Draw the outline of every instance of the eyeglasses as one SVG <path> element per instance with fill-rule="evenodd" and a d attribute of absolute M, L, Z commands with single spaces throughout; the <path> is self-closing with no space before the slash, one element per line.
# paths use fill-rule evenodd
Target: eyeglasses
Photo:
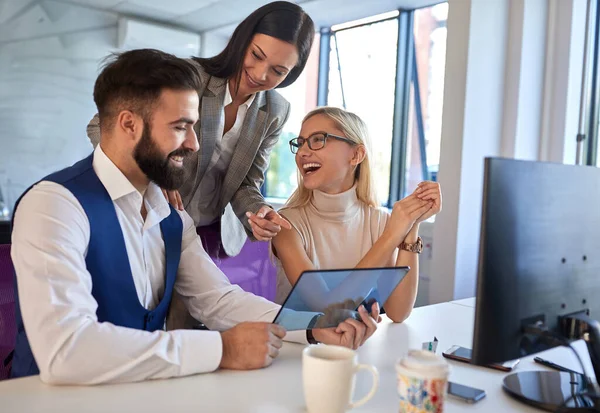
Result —
<path fill-rule="evenodd" d="M 347 138 L 326 133 L 319 132 L 312 135 L 307 138 L 299 137 L 293 139 L 289 141 L 290 149 L 293 154 L 296 154 L 301 147 L 303 146 L 306 141 L 310 150 L 316 151 L 321 149 L 325 147 L 328 138 L 332 138 L 338 140 L 343 141 L 351 145 L 356 145 L 356 143 Z"/>

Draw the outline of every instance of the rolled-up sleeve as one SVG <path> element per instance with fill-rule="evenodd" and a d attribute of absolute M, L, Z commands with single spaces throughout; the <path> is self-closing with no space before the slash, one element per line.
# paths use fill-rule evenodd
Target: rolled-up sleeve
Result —
<path fill-rule="evenodd" d="M 272 322 L 280 307 L 276 304 L 250 293 L 243 291 L 239 286 L 231 284 L 227 278 L 213 262 L 203 248 L 192 219 L 186 212 L 180 212 L 184 225 L 181 260 L 175 289 L 181 296 L 190 314 L 196 319 L 201 320 L 209 329 L 222 331 L 230 328 L 241 322 L 248 321 L 257 321 Z"/>
<path fill-rule="evenodd" d="M 186 212 L 180 212 L 184 225 L 181 260 L 175 289 L 181 296 L 187 309 L 194 318 L 203 322 L 209 329 L 221 331 L 231 328 L 240 322 L 253 321 L 273 322 L 281 307 L 277 304 L 255 295 L 244 291 L 237 285 L 232 285 L 227 278 L 215 264 L 204 250 L 195 228 L 193 221 Z M 307 344 L 306 330 L 289 331 L 284 339 L 290 342 Z"/>

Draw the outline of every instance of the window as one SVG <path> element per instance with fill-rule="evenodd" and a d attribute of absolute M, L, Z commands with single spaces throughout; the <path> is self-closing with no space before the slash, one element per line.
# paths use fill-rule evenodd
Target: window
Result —
<path fill-rule="evenodd" d="M 328 105 L 342 107 L 360 116 L 368 126 L 371 139 L 374 159 L 372 165 L 380 201 L 387 201 L 389 197 L 391 155 L 396 69 L 396 57 L 398 33 L 398 20 L 394 18 L 387 20 L 332 32 L 331 40 Z"/>
<path fill-rule="evenodd" d="M 271 154 L 269 167 L 263 192 L 267 197 L 285 200 L 289 197 L 297 186 L 297 175 L 294 155 L 290 151 L 288 141 L 299 134 L 302 120 L 305 114 L 316 107 L 317 99 L 318 63 L 319 35 L 316 34 L 312 50 L 303 72 L 293 84 L 283 89 L 278 89 L 279 93 L 291 103 L 291 112 L 278 141 Z"/>
<path fill-rule="evenodd" d="M 445 70 L 447 3 L 441 3 L 434 6 L 410 11 L 396 11 L 321 30 L 322 39 L 315 39 L 313 50 L 303 73 L 295 83 L 280 92 L 292 103 L 292 111 L 279 142 L 273 150 L 263 192 L 269 197 L 287 199 L 297 185 L 296 166 L 288 145 L 289 140 L 298 134 L 303 116 L 318 104 L 342 107 L 359 115 L 369 127 L 373 149 L 373 170 L 379 198 L 383 205 L 391 206 L 394 202 L 412 192 L 419 182 L 426 179 L 436 180 L 440 154 L 442 111 Z M 324 89 L 317 92 L 317 85 Z M 319 44 L 326 46 L 320 51 Z"/>
<path fill-rule="evenodd" d="M 379 21 L 332 30 L 330 43 L 328 104 L 343 107 L 359 115 L 369 126 L 373 146 L 374 170 L 378 194 L 382 202 L 389 206 L 395 201 L 413 191 L 419 182 L 426 179 L 436 179 L 439 162 L 445 65 L 447 2 L 410 12 L 395 12 L 380 16 Z M 394 116 L 396 112 L 405 110 L 408 105 L 408 115 L 399 128 L 407 131 L 394 131 Z M 408 100 L 403 102 L 401 85 L 396 83 L 400 73 L 405 73 L 409 87 Z M 410 51 L 399 39 L 399 34 L 412 26 L 412 36 L 408 40 Z M 400 152 L 403 168 L 394 170 L 394 154 L 395 149 Z M 394 145 L 394 139 L 407 140 L 400 145 Z M 399 62 L 406 67 L 398 67 Z M 395 184 L 397 191 L 391 190 Z"/>
<path fill-rule="evenodd" d="M 413 28 L 415 47 L 410 97 L 408 134 L 405 169 L 405 195 L 411 193 L 422 180 L 436 180 L 440 155 L 442 113 L 445 69 L 446 43 L 446 23 L 448 11 L 448 3 L 442 3 L 435 6 L 416 10 L 414 14 L 414 24 Z"/>
<path fill-rule="evenodd" d="M 591 62 L 590 66 L 591 72 L 589 83 L 588 104 L 587 140 L 584 144 L 585 154 L 584 153 L 583 163 L 600 167 L 600 13 L 597 12 L 600 10 L 600 0 L 598 0 L 595 7 L 592 6 L 593 13 L 592 18 L 592 33 L 588 34 L 591 45 L 589 48 L 590 52 L 589 58 Z"/>

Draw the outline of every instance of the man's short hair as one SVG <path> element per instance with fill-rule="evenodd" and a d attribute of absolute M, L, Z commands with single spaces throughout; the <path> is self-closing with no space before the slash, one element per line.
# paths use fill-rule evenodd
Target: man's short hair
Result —
<path fill-rule="evenodd" d="M 111 54 L 105 60 L 103 69 L 96 81 L 94 88 L 94 98 L 98 111 L 101 129 L 108 130 L 112 128 L 118 114 L 123 110 L 129 110 L 148 120 L 160 96 L 163 89 L 182 90 L 194 90 L 198 91 L 201 87 L 201 81 L 196 67 L 191 63 L 175 56 L 155 49 L 138 49 L 116 54 Z"/>

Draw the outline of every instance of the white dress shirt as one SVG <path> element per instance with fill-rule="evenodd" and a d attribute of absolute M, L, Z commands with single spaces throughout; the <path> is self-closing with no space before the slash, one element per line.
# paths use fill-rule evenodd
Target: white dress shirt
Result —
<path fill-rule="evenodd" d="M 38 184 L 23 197 L 15 214 L 11 253 L 18 280 L 18 289 L 24 326 L 43 381 L 51 383 L 68 383 L 87 384 L 135 381 L 186 375 L 217 370 L 222 356 L 222 342 L 219 331 L 180 330 L 151 332 L 116 326 L 107 322 L 98 322 L 96 311 L 98 305 L 91 293 L 92 279 L 86 267 L 85 259 L 90 238 L 90 225 L 84 210 L 73 194 L 61 185 L 45 181 Z M 165 253 L 159 223 L 170 214 L 170 209 L 159 188 L 152 182 L 142 196 L 104 153 L 99 144 L 94 153 L 93 168 L 112 199 L 123 234 L 138 298 L 146 308 L 151 309 L 157 305 L 164 291 Z M 242 321 L 273 321 L 279 306 L 232 285 L 204 251 L 191 218 L 186 212 L 179 212 L 183 223 L 182 251 L 175 288 L 183 297 L 190 313 L 213 330 L 227 329 Z M 306 342 L 305 333 L 292 335 L 291 340 Z M 147 209 L 147 218 L 143 219 L 141 213 L 142 201 Z"/>
<path fill-rule="evenodd" d="M 193 205 L 198 205 L 198 221 L 195 223 L 199 226 L 205 226 L 211 224 L 221 217 L 222 212 L 219 207 L 220 198 L 224 179 L 233 155 L 234 150 L 240 137 L 240 132 L 246 116 L 248 109 L 254 101 L 255 96 L 253 93 L 243 104 L 239 106 L 234 124 L 228 132 L 223 134 L 225 123 L 224 109 L 223 110 L 220 123 L 218 137 L 215 144 L 215 148 L 206 172 L 201 181 L 198 189 L 193 196 L 198 197 L 197 202 L 192 202 Z M 226 88 L 223 105 L 223 108 L 232 103 L 232 99 L 229 87 L 229 82 L 226 82 Z"/>

